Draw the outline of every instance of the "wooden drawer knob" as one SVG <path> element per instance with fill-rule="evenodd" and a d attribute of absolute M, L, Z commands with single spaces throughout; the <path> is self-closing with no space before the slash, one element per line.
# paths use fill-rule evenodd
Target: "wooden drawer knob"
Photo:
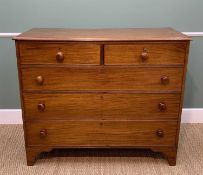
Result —
<path fill-rule="evenodd" d="M 166 104 L 162 102 L 161 103 L 160 102 L 158 106 L 160 111 L 165 111 L 166 109 Z"/>
<path fill-rule="evenodd" d="M 149 55 L 148 56 L 147 50 L 148 49 L 144 48 L 143 51 L 140 56 L 141 57 L 141 61 L 144 62 L 148 59 Z"/>
<path fill-rule="evenodd" d="M 38 111 L 39 111 L 43 112 L 45 109 L 45 104 L 39 103 L 41 104 L 38 104 L 37 108 L 38 106 Z"/>
<path fill-rule="evenodd" d="M 159 129 L 156 131 L 156 135 L 159 137 L 164 137 L 164 133 L 163 130 Z"/>
<path fill-rule="evenodd" d="M 42 129 L 40 132 L 40 138 L 45 138 L 47 136 L 47 132 L 46 129 Z"/>
<path fill-rule="evenodd" d="M 57 62 L 62 63 L 64 60 L 64 56 L 62 52 L 58 52 L 56 55 L 56 58 Z"/>
<path fill-rule="evenodd" d="M 36 83 L 39 85 L 43 85 L 44 81 L 44 78 L 41 76 L 37 76 L 36 79 Z"/>
<path fill-rule="evenodd" d="M 169 82 L 169 78 L 166 76 L 162 76 L 161 78 L 161 82 L 163 85 L 167 85 Z"/>

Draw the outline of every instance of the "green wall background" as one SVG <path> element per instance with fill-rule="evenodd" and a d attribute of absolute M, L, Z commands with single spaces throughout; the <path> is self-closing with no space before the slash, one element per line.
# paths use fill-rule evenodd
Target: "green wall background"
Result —
<path fill-rule="evenodd" d="M 166 1 L 160 0 L 155 0 L 151 1 L 145 0 L 59 0 L 36 0 L 32 1 L 22 0 L 15 1 L 9 0 L 0 0 L 0 32 L 6 33 L 13 32 L 22 32 L 34 27 L 61 27 L 82 28 L 86 28 L 131 27 L 172 27 L 177 30 L 187 32 L 203 32 L 203 24 L 202 20 L 203 14 L 203 0 L 170 0 Z M 19 87 L 18 88 L 17 72 L 14 41 L 9 38 L 0 38 L 0 109 L 13 109 L 20 108 Z M 184 103 L 185 108 L 203 108 L 203 59 L 203 37 L 194 37 L 190 49 L 188 70 L 186 82 L 186 89 Z"/>

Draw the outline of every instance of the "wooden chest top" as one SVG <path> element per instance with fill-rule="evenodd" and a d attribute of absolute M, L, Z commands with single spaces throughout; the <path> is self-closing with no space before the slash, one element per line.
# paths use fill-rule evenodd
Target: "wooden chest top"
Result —
<path fill-rule="evenodd" d="M 13 38 L 16 40 L 27 40 L 48 41 L 163 41 L 184 40 L 190 40 L 190 37 L 187 36 L 170 28 L 150 28 L 146 29 L 140 28 L 118 29 L 76 29 L 46 28 L 34 28 L 16 37 Z"/>

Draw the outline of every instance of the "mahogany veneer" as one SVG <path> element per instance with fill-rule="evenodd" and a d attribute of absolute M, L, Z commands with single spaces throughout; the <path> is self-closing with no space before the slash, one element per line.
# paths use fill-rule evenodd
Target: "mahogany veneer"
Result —
<path fill-rule="evenodd" d="M 39 152 L 49 151 L 55 148 L 144 148 L 157 152 L 162 152 L 167 158 L 170 165 L 176 165 L 176 157 L 184 91 L 184 86 L 190 39 L 190 38 L 170 28 L 165 28 L 161 29 L 33 29 L 14 38 L 16 44 L 21 100 L 23 115 L 25 142 L 28 165 L 33 165 Z"/>

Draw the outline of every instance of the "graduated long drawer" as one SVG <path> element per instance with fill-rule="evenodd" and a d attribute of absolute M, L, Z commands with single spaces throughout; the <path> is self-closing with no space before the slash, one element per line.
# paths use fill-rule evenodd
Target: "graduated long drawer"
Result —
<path fill-rule="evenodd" d="M 157 120 L 178 119 L 179 112 L 180 98 L 180 94 L 33 94 L 27 93 L 23 95 L 24 101 L 25 120 L 47 120 L 51 119 L 58 120 L 62 119 L 71 120 L 120 120 Z"/>
<path fill-rule="evenodd" d="M 177 128 L 177 122 L 168 121 L 166 122 L 156 122 L 148 121 L 150 122 L 134 121 L 42 121 L 38 122 L 28 122 L 25 124 L 27 140 L 28 146 L 35 145 L 41 145 L 64 146 L 68 147 L 75 146 L 96 147 L 94 146 L 103 147 L 107 146 L 112 147 L 144 146 L 152 145 L 161 146 L 161 145 L 170 146 L 175 144 Z"/>
<path fill-rule="evenodd" d="M 164 91 L 181 91 L 182 84 L 183 68 L 142 68 L 129 67 L 109 66 L 89 66 L 79 67 L 75 67 L 41 67 L 35 68 L 37 67 L 23 68 L 21 69 L 22 75 L 23 90 L 129 90 Z"/>

